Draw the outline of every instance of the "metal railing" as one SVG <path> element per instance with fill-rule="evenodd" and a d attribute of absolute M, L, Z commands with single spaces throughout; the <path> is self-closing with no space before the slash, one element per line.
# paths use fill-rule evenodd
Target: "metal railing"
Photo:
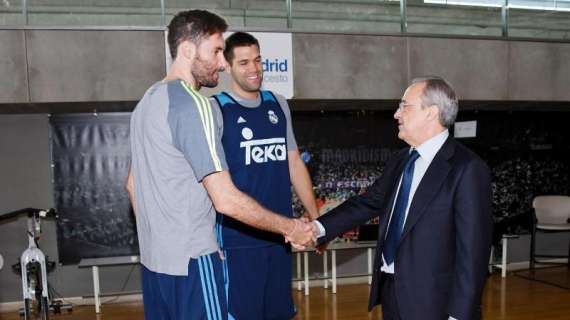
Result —
<path fill-rule="evenodd" d="M 129 27 L 164 27 L 176 12 L 190 8 L 212 9 L 227 18 L 232 28 L 317 32 L 414 34 L 442 34 L 507 38 L 518 37 L 564 40 L 570 40 L 570 0 L 264 0 L 196 0 L 192 1 L 184 0 L 0 0 L 0 26 L 59 27 L 71 26 L 75 27 L 104 26 Z"/>

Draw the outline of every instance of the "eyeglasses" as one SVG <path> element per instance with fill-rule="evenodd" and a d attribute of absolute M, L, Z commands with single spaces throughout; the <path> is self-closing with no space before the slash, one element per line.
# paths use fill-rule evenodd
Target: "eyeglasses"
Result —
<path fill-rule="evenodd" d="M 404 103 L 406 102 L 402 101 L 400 102 L 399 102 L 398 106 L 397 111 L 402 111 L 408 107 L 413 106 L 414 106 L 414 104 Z"/>

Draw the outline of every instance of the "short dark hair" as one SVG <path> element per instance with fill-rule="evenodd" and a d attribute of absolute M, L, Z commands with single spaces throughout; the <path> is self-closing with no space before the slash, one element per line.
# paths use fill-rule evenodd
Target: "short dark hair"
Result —
<path fill-rule="evenodd" d="M 206 36 L 210 36 L 216 33 L 222 33 L 226 31 L 228 26 L 225 20 L 216 14 L 205 10 L 189 10 L 187 11 L 182 11 L 176 14 L 168 25 L 168 43 L 171 57 L 176 59 L 177 50 L 178 46 L 184 41 L 188 40 L 199 46 L 201 40 Z"/>
<path fill-rule="evenodd" d="M 235 32 L 230 36 L 226 39 L 225 43 L 224 56 L 227 62 L 231 64 L 234 56 L 233 48 L 238 47 L 250 46 L 254 45 L 260 48 L 258 40 L 252 35 L 248 33 L 244 32 Z"/>

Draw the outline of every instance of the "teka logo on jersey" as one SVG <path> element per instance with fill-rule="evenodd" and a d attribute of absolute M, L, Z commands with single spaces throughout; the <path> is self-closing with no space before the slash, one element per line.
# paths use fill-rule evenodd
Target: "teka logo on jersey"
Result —
<path fill-rule="evenodd" d="M 255 140 L 248 140 L 252 138 L 251 130 L 245 130 L 250 128 L 243 128 L 242 135 L 249 141 L 242 141 L 240 144 L 240 148 L 245 148 L 245 165 L 250 165 L 252 161 L 256 163 L 265 163 L 271 161 L 285 161 L 287 158 L 286 142 L 285 138 L 275 138 Z"/>

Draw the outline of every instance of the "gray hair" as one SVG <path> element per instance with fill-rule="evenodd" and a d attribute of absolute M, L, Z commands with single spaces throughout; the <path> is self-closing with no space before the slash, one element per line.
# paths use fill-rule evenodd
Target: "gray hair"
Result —
<path fill-rule="evenodd" d="M 428 107 L 435 104 L 439 109 L 439 121 L 442 126 L 448 128 L 454 124 L 458 111 L 458 99 L 454 90 L 450 84 L 443 78 L 435 76 L 429 76 L 412 79 L 411 84 L 425 83 L 421 99 L 422 101 L 422 108 Z"/>

